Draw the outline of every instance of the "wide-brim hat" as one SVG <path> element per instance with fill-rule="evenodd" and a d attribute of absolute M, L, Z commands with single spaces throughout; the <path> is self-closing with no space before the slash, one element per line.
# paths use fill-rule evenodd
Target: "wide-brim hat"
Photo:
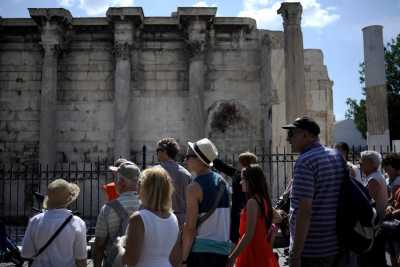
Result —
<path fill-rule="evenodd" d="M 43 204 L 43 208 L 47 209 L 50 208 L 65 208 L 67 207 L 78 198 L 80 191 L 80 187 L 76 184 L 67 182 L 63 179 L 58 179 L 48 184 L 48 194 L 45 198 Z"/>
<path fill-rule="evenodd" d="M 205 138 L 202 139 L 197 141 L 193 143 L 192 142 L 188 142 L 188 144 L 191 149 L 200 160 L 208 166 L 211 167 L 213 166 L 213 162 L 218 156 L 218 152 L 216 147 L 209 139 Z"/>

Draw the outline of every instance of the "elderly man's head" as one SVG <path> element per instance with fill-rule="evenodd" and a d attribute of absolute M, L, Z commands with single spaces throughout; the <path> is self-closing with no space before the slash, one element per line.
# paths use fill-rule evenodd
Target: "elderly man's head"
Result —
<path fill-rule="evenodd" d="M 118 167 L 113 168 L 109 167 L 116 173 L 116 188 L 119 194 L 130 191 L 136 191 L 137 189 L 137 185 L 140 174 L 140 168 L 135 164 L 131 162 L 127 162 L 122 164 Z"/>
<path fill-rule="evenodd" d="M 382 159 L 381 154 L 375 151 L 363 151 L 362 153 L 361 151 L 361 156 L 360 163 L 362 171 L 368 176 L 379 169 Z"/>

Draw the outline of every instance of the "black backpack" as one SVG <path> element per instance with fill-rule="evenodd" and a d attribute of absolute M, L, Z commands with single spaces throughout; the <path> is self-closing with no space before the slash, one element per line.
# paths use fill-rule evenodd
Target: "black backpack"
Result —
<path fill-rule="evenodd" d="M 362 184 L 350 176 L 347 170 L 342 182 L 337 213 L 337 231 L 340 244 L 342 248 L 350 250 L 358 254 L 361 254 L 367 252 L 372 248 L 379 223 L 379 219 L 375 207 L 375 202 L 370 196 L 367 188 Z"/>

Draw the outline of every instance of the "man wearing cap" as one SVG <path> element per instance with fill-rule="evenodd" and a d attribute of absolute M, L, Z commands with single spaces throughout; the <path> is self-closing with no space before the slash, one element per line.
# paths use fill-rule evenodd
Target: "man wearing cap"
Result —
<path fill-rule="evenodd" d="M 108 201 L 111 201 L 118 198 L 118 193 L 116 189 L 116 185 L 115 182 L 111 182 L 109 183 L 102 186 L 102 187 L 107 197 Z M 114 163 L 115 170 L 120 166 L 125 163 L 133 163 L 124 158 L 118 158 Z M 118 174 L 117 173 L 116 171 L 112 171 L 114 176 Z"/>
<path fill-rule="evenodd" d="M 133 212 L 138 210 L 140 205 L 139 199 L 137 193 L 137 186 L 140 170 L 136 164 L 128 161 L 122 164 L 118 167 L 112 166 L 108 168 L 116 174 L 116 189 L 119 195 L 117 199 L 107 203 L 102 207 L 98 216 L 95 231 L 95 237 L 94 266 L 97 267 L 103 266 L 107 267 L 111 267 L 116 256 L 115 243 L 121 231 L 123 224 L 126 219 L 126 216 L 130 216 Z"/>
<path fill-rule="evenodd" d="M 174 213 L 177 216 L 180 227 L 184 223 L 186 211 L 186 188 L 191 180 L 191 176 L 189 172 L 183 167 L 176 162 L 176 157 L 180 150 L 179 146 L 177 142 L 174 138 L 164 138 L 157 142 L 157 147 L 156 152 L 162 168 L 167 171 L 170 176 L 173 183 L 174 188 L 174 192 L 172 196 L 172 206 Z"/>
<path fill-rule="evenodd" d="M 86 266 L 87 253 L 86 230 L 85 222 L 79 217 L 72 215 L 71 211 L 67 209 L 69 205 L 77 199 L 80 191 L 78 185 L 66 181 L 62 179 L 58 179 L 48 184 L 48 193 L 42 206 L 48 211 L 39 214 L 30 219 L 23 241 L 21 256 L 27 259 L 33 259 L 32 267 L 50 267 L 57 266 L 74 267 L 76 266 L 81 267 Z M 53 242 L 47 242 L 54 236 Z"/>
<path fill-rule="evenodd" d="M 319 137 L 320 129 L 317 123 L 312 119 L 308 117 L 302 117 L 297 119 L 292 123 L 283 127 L 287 131 L 287 140 L 292 146 L 293 151 L 300 153 L 294 167 L 289 216 L 291 237 L 290 244 L 289 267 L 296 267 L 305 266 L 326 267 L 337 266 L 339 259 L 339 245 L 337 237 L 336 224 L 336 213 L 339 197 L 341 182 L 345 174 L 345 163 L 338 151 L 322 146 L 319 142 Z"/>
<path fill-rule="evenodd" d="M 193 182 L 188 186 L 186 196 L 187 209 L 186 212 L 186 222 L 183 229 L 183 235 L 182 266 L 194 267 L 199 266 L 217 267 L 222 266 L 226 266 L 229 253 L 231 249 L 230 239 L 230 211 L 228 190 L 225 183 L 223 188 L 223 194 L 218 204 L 216 201 L 219 189 L 219 183 L 224 179 L 217 173 L 211 171 L 212 163 L 218 156 L 217 149 L 209 139 L 205 138 L 194 143 L 188 142 L 189 147 L 185 158 L 190 172 L 195 173 Z M 205 214 L 212 209 L 215 202 L 216 208 L 206 220 L 201 225 L 197 227 L 198 217 Z"/>

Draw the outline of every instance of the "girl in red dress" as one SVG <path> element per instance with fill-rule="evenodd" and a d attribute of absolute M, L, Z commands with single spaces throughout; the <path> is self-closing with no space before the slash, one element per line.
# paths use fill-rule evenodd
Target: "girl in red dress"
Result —
<path fill-rule="evenodd" d="M 238 243 L 229 256 L 228 266 L 245 267 L 279 267 L 278 261 L 274 255 L 268 235 L 272 222 L 272 208 L 265 176 L 260 166 L 253 164 L 242 170 L 241 181 L 242 189 L 246 194 L 248 199 L 246 206 L 242 211 L 240 218 L 240 238 Z"/>

